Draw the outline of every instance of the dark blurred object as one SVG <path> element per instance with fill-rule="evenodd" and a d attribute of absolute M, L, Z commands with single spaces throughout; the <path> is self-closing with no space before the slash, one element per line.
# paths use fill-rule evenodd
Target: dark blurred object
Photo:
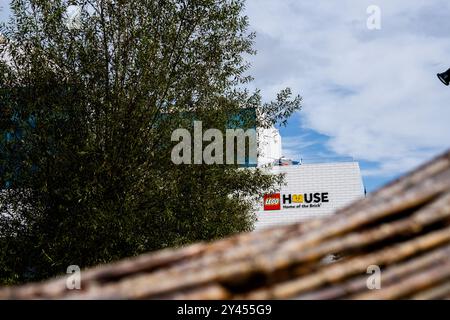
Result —
<path fill-rule="evenodd" d="M 450 70 L 449 68 L 446 72 L 437 74 L 439 80 L 447 86 L 449 86 L 450 82 Z"/>

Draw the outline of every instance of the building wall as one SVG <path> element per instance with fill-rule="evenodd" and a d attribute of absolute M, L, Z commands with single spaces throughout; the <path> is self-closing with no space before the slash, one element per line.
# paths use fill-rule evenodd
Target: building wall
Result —
<path fill-rule="evenodd" d="M 274 173 L 286 173 L 285 180 L 287 185 L 281 187 L 280 198 L 280 210 L 269 210 L 269 205 L 264 211 L 264 200 L 262 200 L 258 208 L 257 215 L 258 220 L 255 226 L 257 230 L 280 225 L 303 221 L 310 219 L 328 216 L 334 213 L 334 211 L 345 206 L 358 199 L 364 197 L 364 189 L 359 164 L 356 162 L 343 162 L 341 163 L 331 163 L 309 164 L 281 167 L 275 167 L 269 170 Z M 321 199 L 323 193 L 329 202 L 317 202 L 312 203 L 313 207 L 304 200 L 304 202 L 290 203 L 283 203 L 283 196 L 293 198 L 293 195 L 316 194 L 320 195 Z M 286 205 L 296 206 L 294 208 L 282 208 Z M 297 201 L 302 198 L 297 196 Z M 276 194 L 273 198 L 277 198 Z"/>

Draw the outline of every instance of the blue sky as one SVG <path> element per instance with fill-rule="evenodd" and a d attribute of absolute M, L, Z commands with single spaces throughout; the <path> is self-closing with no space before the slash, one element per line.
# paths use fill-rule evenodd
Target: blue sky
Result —
<path fill-rule="evenodd" d="M 255 46 L 259 54 L 249 59 L 253 66 L 250 72 L 255 78 L 252 88 L 260 88 L 265 101 L 272 100 L 278 91 L 288 86 L 304 98 L 303 109 L 293 117 L 287 127 L 281 129 L 284 155 L 296 159 L 327 160 L 352 158 L 360 162 L 367 190 L 372 191 L 384 184 L 444 151 L 450 147 L 450 90 L 437 81 L 436 74 L 450 68 L 450 0 L 247 0 L 246 14 L 250 17 L 251 30 L 257 33 Z M 367 29 L 367 8 L 371 5 L 377 5 L 381 11 L 381 30 L 371 30 Z M 7 7 L 10 0 L 0 0 L 0 7 Z M 7 12 L 0 13 L 0 20 L 5 20 Z"/>

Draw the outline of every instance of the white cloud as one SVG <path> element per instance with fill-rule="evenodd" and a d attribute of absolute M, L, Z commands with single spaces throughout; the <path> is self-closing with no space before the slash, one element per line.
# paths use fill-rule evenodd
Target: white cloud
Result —
<path fill-rule="evenodd" d="M 437 80 L 436 73 L 444 71 L 450 66 L 450 3 L 445 0 L 385 0 L 369 1 L 345 0 L 341 1 L 321 0 L 312 1 L 280 0 L 248 0 L 247 10 L 252 28 L 257 32 L 256 46 L 259 54 L 252 59 L 255 86 L 262 89 L 265 98 L 271 99 L 279 89 L 289 86 L 304 96 L 304 108 L 301 113 L 305 127 L 329 136 L 328 148 L 336 154 L 379 163 L 379 168 L 366 174 L 392 175 L 405 171 L 450 147 L 450 90 Z M 382 13 L 382 27 L 380 31 L 368 30 L 366 26 L 367 7 L 372 4 L 379 5 Z"/>

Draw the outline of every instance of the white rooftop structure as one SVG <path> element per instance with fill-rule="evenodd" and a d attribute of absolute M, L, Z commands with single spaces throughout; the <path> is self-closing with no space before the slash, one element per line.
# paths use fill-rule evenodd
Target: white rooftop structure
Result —
<path fill-rule="evenodd" d="M 282 158 L 282 143 L 281 136 L 279 132 L 280 131 L 273 127 L 268 129 L 258 129 L 259 154 L 257 163 L 258 167 L 265 166 L 273 163 L 278 159 Z"/>

